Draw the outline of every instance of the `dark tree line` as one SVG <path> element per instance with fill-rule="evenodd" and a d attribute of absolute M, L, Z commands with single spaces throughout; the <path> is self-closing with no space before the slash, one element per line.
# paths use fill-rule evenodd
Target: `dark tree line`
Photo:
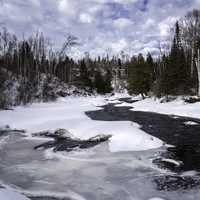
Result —
<path fill-rule="evenodd" d="M 129 88 L 128 86 L 129 93 L 134 94 L 140 94 L 144 97 L 146 95 L 148 95 L 148 93 L 151 89 L 151 86 L 153 82 L 154 74 L 154 63 L 151 54 L 149 54 L 147 55 L 147 59 L 144 58 L 142 54 L 139 54 L 138 57 L 132 57 L 131 61 L 128 64 L 128 78 Z"/>
<path fill-rule="evenodd" d="M 171 43 L 170 51 L 163 52 L 158 58 L 154 59 L 150 53 L 145 56 L 141 54 L 134 56 L 130 59 L 122 51 L 121 56 L 105 57 L 99 57 L 95 59 L 90 58 L 88 52 L 83 59 L 76 61 L 66 55 L 72 46 L 79 44 L 77 38 L 71 35 L 68 36 L 59 51 L 55 50 L 52 45 L 50 40 L 41 33 L 37 33 L 31 37 L 27 38 L 19 39 L 4 28 L 0 32 L 0 107 L 4 107 L 5 104 L 12 104 L 7 99 L 12 99 L 13 95 L 17 96 L 14 102 L 15 105 L 32 102 L 36 99 L 45 100 L 54 100 L 56 97 L 52 84 L 59 81 L 56 87 L 64 83 L 68 85 L 73 85 L 90 93 L 96 92 L 100 94 L 110 93 L 113 89 L 119 91 L 124 88 L 127 88 L 130 94 L 140 94 L 144 97 L 147 95 L 152 94 L 158 97 L 173 95 L 196 95 L 200 96 L 200 10 L 193 10 L 183 18 L 176 22 L 174 29 L 174 37 Z M 18 92 L 9 92 L 16 90 Z"/>
<path fill-rule="evenodd" d="M 53 93 L 50 86 L 56 77 L 58 79 L 63 83 L 72 84 L 86 90 L 91 93 L 95 91 L 99 93 L 104 94 L 112 91 L 111 83 L 112 75 L 109 60 L 101 58 L 93 60 L 88 57 L 78 61 L 75 61 L 67 56 L 68 49 L 73 46 L 78 44 L 76 37 L 70 35 L 66 39 L 60 51 L 55 51 L 52 46 L 50 41 L 41 33 L 37 33 L 33 36 L 27 39 L 20 40 L 14 35 L 8 32 L 6 28 L 3 28 L 0 32 L 0 77 L 2 77 L 0 83 L 0 101 L 2 105 L 6 104 L 7 98 L 4 91 L 8 89 L 6 84 L 8 80 L 16 78 L 19 83 L 19 87 L 17 89 L 18 95 L 15 104 L 25 104 L 35 100 L 34 99 L 48 100 L 48 99 L 52 100 L 54 97 Z M 39 94 L 37 92 L 42 89 Z M 48 92 L 53 94 L 49 95 Z M 41 84 L 43 85 L 41 89 Z M 12 84 L 11 80 L 10 84 Z"/>
<path fill-rule="evenodd" d="M 140 94 L 144 96 L 150 93 L 152 93 L 158 97 L 172 95 L 196 95 L 200 96 L 200 10 L 194 10 L 189 12 L 185 17 L 176 22 L 174 29 L 174 37 L 171 43 L 171 48 L 169 52 L 165 52 L 158 58 L 153 60 L 151 54 L 148 54 L 145 59 L 141 54 L 137 57 L 133 57 L 128 64 L 129 68 L 128 87 L 130 93 L 135 94 Z"/>

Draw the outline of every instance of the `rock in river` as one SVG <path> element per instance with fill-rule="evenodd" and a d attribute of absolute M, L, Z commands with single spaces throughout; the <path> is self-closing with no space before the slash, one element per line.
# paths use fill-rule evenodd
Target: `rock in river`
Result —
<path fill-rule="evenodd" d="M 55 139 L 53 141 L 49 141 L 40 145 L 37 146 L 33 149 L 44 149 L 53 148 L 54 151 L 65 151 L 69 152 L 75 149 L 76 148 L 85 149 L 93 147 L 101 143 L 108 141 L 112 136 L 110 135 L 98 135 L 87 140 L 83 140 L 73 137 L 73 135 L 66 130 L 64 129 L 59 129 L 54 132 L 48 132 L 48 131 L 37 133 L 31 134 L 35 137 L 47 137 Z"/>

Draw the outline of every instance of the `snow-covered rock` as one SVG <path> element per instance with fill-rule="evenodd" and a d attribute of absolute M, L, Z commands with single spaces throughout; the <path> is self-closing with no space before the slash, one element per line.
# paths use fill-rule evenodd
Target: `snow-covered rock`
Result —
<path fill-rule="evenodd" d="M 109 140 L 112 136 L 110 135 L 100 135 L 90 138 L 87 140 L 80 140 L 80 139 L 68 136 L 65 137 L 64 134 L 59 135 L 57 134 L 46 135 L 54 138 L 54 141 L 49 141 L 41 144 L 35 147 L 34 149 L 53 149 L 54 152 L 60 151 L 64 151 L 69 152 L 80 149 L 86 149 L 94 147 L 100 144 Z M 64 128 L 62 131 L 64 132 Z"/>
<path fill-rule="evenodd" d="M 171 159 L 168 159 L 164 158 L 160 160 L 164 162 L 170 163 L 176 166 L 180 166 L 182 163 L 182 162 Z"/>
<path fill-rule="evenodd" d="M 197 123 L 192 121 L 188 121 L 183 124 L 187 125 L 200 125 Z"/>

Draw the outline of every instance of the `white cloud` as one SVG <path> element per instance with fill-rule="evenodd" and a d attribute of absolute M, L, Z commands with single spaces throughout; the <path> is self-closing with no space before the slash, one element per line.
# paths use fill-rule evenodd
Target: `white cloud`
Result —
<path fill-rule="evenodd" d="M 125 4 L 135 3 L 139 1 L 140 0 L 114 0 L 114 2 Z"/>
<path fill-rule="evenodd" d="M 160 35 L 164 37 L 168 36 L 170 32 L 170 28 L 172 28 L 177 20 L 177 18 L 175 17 L 169 17 L 160 23 L 158 25 L 160 31 Z"/>
<path fill-rule="evenodd" d="M 124 18 L 119 18 L 115 20 L 114 21 L 114 26 L 120 30 L 122 30 L 133 25 L 133 23 L 130 19 Z"/>
<path fill-rule="evenodd" d="M 41 5 L 40 0 L 29 0 L 32 4 L 39 7 Z"/>
<path fill-rule="evenodd" d="M 154 25 L 155 25 L 155 20 L 154 20 L 150 18 L 148 19 L 147 19 L 146 23 L 144 25 L 145 28 L 148 28 Z"/>
<path fill-rule="evenodd" d="M 58 4 L 58 8 L 60 12 L 64 13 L 66 15 L 71 16 L 75 15 L 75 7 L 73 5 L 72 1 L 68 0 L 59 0 Z"/>
<path fill-rule="evenodd" d="M 196 4 L 199 4 L 200 6 L 200 0 L 196 0 Z"/>
<path fill-rule="evenodd" d="M 121 40 L 111 43 L 111 47 L 113 51 L 117 54 L 121 52 L 121 51 L 126 49 L 128 46 L 128 44 L 126 40 L 124 39 L 119 39 Z"/>
<path fill-rule="evenodd" d="M 159 42 L 164 43 L 169 34 L 170 29 L 178 18 L 185 15 L 187 11 L 193 8 L 198 8 L 200 5 L 200 0 L 170 0 L 166 1 L 156 0 L 150 0 L 147 5 L 143 5 L 144 0 L 25 0 L 4 0 L 0 8 L 0 23 L 4 23 L 8 29 L 20 36 L 25 32 L 27 36 L 38 30 L 42 30 L 46 36 L 51 38 L 54 42 L 55 45 L 59 46 L 63 41 L 67 33 L 73 34 L 79 38 L 82 45 L 75 48 L 71 54 L 79 57 L 84 54 L 85 51 L 90 51 L 91 56 L 108 53 L 112 55 L 123 50 L 131 54 L 153 50 L 151 51 L 155 52 Z"/>
<path fill-rule="evenodd" d="M 170 28 L 168 24 L 162 23 L 159 24 L 160 35 L 163 36 L 167 36 L 169 33 L 169 28 Z"/>
<path fill-rule="evenodd" d="M 87 13 L 81 13 L 80 16 L 80 21 L 83 23 L 92 23 L 93 21 L 93 20 L 92 16 Z"/>
<path fill-rule="evenodd" d="M 90 0 L 97 3 L 101 3 L 105 4 L 106 3 L 115 3 L 126 4 L 135 3 L 139 1 L 140 0 Z"/>
<path fill-rule="evenodd" d="M 68 0 L 60 0 L 58 4 L 58 7 L 60 11 L 67 11 L 69 8 L 69 4 Z"/>

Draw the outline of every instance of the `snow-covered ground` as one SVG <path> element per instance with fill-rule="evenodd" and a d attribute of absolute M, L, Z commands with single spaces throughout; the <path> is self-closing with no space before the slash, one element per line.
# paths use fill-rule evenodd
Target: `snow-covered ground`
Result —
<path fill-rule="evenodd" d="M 114 96 L 108 97 L 99 96 L 93 97 L 75 97 L 59 98 L 56 102 L 48 103 L 37 103 L 27 106 L 21 106 L 17 107 L 12 111 L 0 111 L 0 127 L 3 126 L 8 125 L 13 129 L 24 129 L 30 137 L 32 133 L 48 130 L 53 131 L 60 128 L 66 129 L 76 137 L 83 139 L 87 139 L 100 134 L 107 134 L 112 135 L 109 145 L 110 151 L 114 152 L 121 151 L 138 151 L 161 147 L 163 143 L 161 140 L 149 135 L 140 129 L 139 125 L 133 122 L 127 121 L 98 121 L 92 120 L 85 115 L 85 111 L 92 111 L 102 109 L 100 106 L 110 103 L 119 103 L 114 106 L 125 106 L 134 107 L 130 110 L 137 111 L 155 112 L 177 116 L 176 115 L 198 118 L 200 118 L 200 103 L 189 104 L 180 99 L 180 98 L 174 101 L 166 103 L 160 103 L 160 101 L 150 98 L 143 100 L 139 97 L 132 97 L 133 100 L 139 99 L 140 101 L 133 103 L 120 103 L 119 98 L 126 97 L 131 97 L 127 94 L 115 94 Z M 194 122 L 189 122 L 186 124 L 195 125 Z"/>
<path fill-rule="evenodd" d="M 165 151 L 165 148 L 154 149 L 163 145 L 160 140 L 149 135 L 141 130 L 138 124 L 128 121 L 117 122 L 97 121 L 92 120 L 85 115 L 85 111 L 102 109 L 99 107 L 113 101 L 119 103 L 117 98 L 124 97 L 128 97 L 128 95 L 118 95 L 110 97 L 76 97 L 61 98 L 57 101 L 52 103 L 37 103 L 24 107 L 23 106 L 17 107 L 12 111 L 0 111 L 0 127 L 8 125 L 12 128 L 21 129 L 25 129 L 29 136 L 34 132 L 45 130 L 54 130 L 60 128 L 65 128 L 75 136 L 83 139 L 100 134 L 112 134 L 111 142 L 102 144 L 90 149 L 67 153 L 63 152 L 56 153 L 51 150 L 39 151 L 34 150 L 35 146 L 44 142 L 30 137 L 26 138 L 22 137 L 18 134 L 11 134 L 7 136 L 0 137 L 0 176 L 0 180 L 7 185 L 14 186 L 17 190 L 8 189 L 0 189 L 0 200 L 27 200 L 27 198 L 20 194 L 24 194 L 29 197 L 43 197 L 48 196 L 58 198 L 66 198 L 77 200 L 100 200 L 104 199 L 129 200 L 164 200 L 168 199 L 175 200 L 195 200 L 199 198 L 200 194 L 198 189 L 185 191 L 179 190 L 171 192 L 165 191 L 160 191 L 156 189 L 155 180 L 166 175 L 172 175 L 172 172 L 160 168 L 152 163 L 153 159 L 159 157 L 159 151 Z M 167 110 L 173 114 L 178 115 L 182 115 L 185 110 L 190 111 L 190 118 L 194 113 L 198 114 L 198 104 L 185 104 L 179 100 L 174 102 L 161 104 L 151 99 L 147 99 L 136 103 L 126 105 L 133 107 L 133 110 L 149 109 L 149 111 L 159 112 L 168 114 Z M 181 164 L 170 159 L 163 160 L 178 165 Z M 193 176 L 197 173 L 186 172 L 186 176 Z M 173 108 L 178 109 L 173 113 Z M 149 151 L 137 151 L 150 149 Z M 109 146 L 111 152 L 107 151 Z M 193 124 L 193 121 L 186 124 Z M 194 107 L 189 109 L 189 106 Z"/>
<path fill-rule="evenodd" d="M 160 103 L 160 100 L 156 100 L 153 98 L 146 98 L 148 99 L 137 101 L 139 102 L 131 103 L 124 103 L 116 105 L 118 107 L 125 106 L 132 107 L 134 108 L 130 110 L 137 111 L 153 112 L 171 115 L 176 115 L 195 118 L 200 118 L 200 102 L 194 103 L 193 104 L 185 103 L 181 98 L 177 98 L 176 100 L 170 102 L 164 103 Z M 136 98 L 138 97 L 134 98 L 132 99 L 138 99 Z"/>
<path fill-rule="evenodd" d="M 31 200 L 22 195 L 10 189 L 6 189 L 8 188 L 4 189 L 4 187 L 2 190 L 0 187 L 0 200 Z"/>
<path fill-rule="evenodd" d="M 96 121 L 92 120 L 85 115 L 84 111 L 98 110 L 103 108 L 97 107 L 107 103 L 104 97 L 99 96 L 97 97 L 77 97 L 59 98 L 56 102 L 50 103 L 36 103 L 29 106 L 23 107 L 17 107 L 12 111 L 0 111 L 0 126 L 9 125 L 13 129 L 25 129 L 28 134 L 41 131 L 48 130 L 55 130 L 59 128 L 63 128 L 66 129 L 75 136 L 82 139 L 87 139 L 93 136 L 101 134 L 106 134 L 112 135 L 109 145 L 110 151 L 114 152 L 119 151 L 130 151 L 132 150 L 137 151 L 150 149 L 159 147 L 163 145 L 162 141 L 154 137 L 149 135 L 141 130 L 139 125 L 135 123 L 128 121 L 118 122 Z M 111 100 L 119 96 L 119 95 L 109 98 Z"/>

